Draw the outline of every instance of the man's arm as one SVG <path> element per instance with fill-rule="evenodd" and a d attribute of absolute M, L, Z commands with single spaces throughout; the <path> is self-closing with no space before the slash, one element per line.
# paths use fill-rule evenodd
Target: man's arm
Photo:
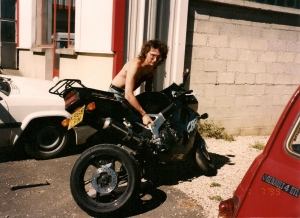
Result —
<path fill-rule="evenodd" d="M 135 75 L 138 73 L 139 65 L 136 61 L 133 61 L 127 64 L 129 65 L 125 67 L 128 69 L 126 69 L 127 73 L 126 75 L 125 90 L 125 96 L 124 96 L 129 103 L 141 114 L 143 121 L 144 125 L 148 125 L 150 122 L 152 125 L 154 124 L 152 120 L 146 113 L 137 100 L 134 94 L 135 82 Z"/>

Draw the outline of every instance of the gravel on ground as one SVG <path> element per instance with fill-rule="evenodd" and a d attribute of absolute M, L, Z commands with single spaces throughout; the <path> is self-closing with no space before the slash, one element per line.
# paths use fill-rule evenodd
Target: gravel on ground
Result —
<path fill-rule="evenodd" d="M 239 136 L 235 137 L 235 141 L 229 142 L 230 141 L 211 139 L 205 139 L 207 144 L 209 153 L 211 153 L 215 163 L 220 159 L 226 160 L 226 163 L 218 169 L 217 175 L 212 177 L 202 176 L 193 179 L 189 181 L 182 181 L 172 187 L 180 190 L 196 201 L 200 205 L 204 208 L 205 217 L 210 218 L 216 218 L 218 215 L 218 208 L 220 201 L 220 197 L 225 200 L 233 196 L 233 193 L 239 184 L 253 161 L 262 151 L 252 147 L 256 143 L 266 145 L 266 144 L 270 136 Z"/>

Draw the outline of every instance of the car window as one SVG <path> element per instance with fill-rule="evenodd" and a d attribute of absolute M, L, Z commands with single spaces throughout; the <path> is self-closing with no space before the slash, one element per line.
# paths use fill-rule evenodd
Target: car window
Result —
<path fill-rule="evenodd" d="M 300 130 L 300 116 L 298 116 L 296 123 L 293 128 L 287 142 L 287 149 L 292 155 L 297 157 L 300 158 L 300 134 L 299 136 Z"/>
<path fill-rule="evenodd" d="M 10 83 L 11 83 L 10 79 L 4 78 L 5 77 L 0 77 L 0 92 L 1 92 L 8 96 L 9 95 L 11 90 Z"/>

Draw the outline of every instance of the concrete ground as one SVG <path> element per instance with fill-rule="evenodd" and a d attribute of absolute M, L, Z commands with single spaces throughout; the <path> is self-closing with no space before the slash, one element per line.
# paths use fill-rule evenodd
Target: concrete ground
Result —
<path fill-rule="evenodd" d="M 69 186 L 69 179 L 72 166 L 83 150 L 83 148 L 78 147 L 66 155 L 60 158 L 49 160 L 39 160 L 31 159 L 23 153 L 17 153 L 11 150 L 0 150 L 0 217 L 8 218 L 29 217 L 35 218 L 62 217 L 70 217 L 79 218 L 90 217 L 78 207 L 72 197 Z M 178 184 L 179 180 L 195 176 L 191 174 L 186 174 L 184 178 L 177 177 L 176 179 L 172 178 L 168 179 L 162 172 L 162 176 L 165 182 L 157 187 L 145 188 L 141 190 L 144 194 L 139 204 L 135 205 L 135 209 L 127 213 L 122 217 L 200 217 L 204 217 L 201 213 L 202 207 L 196 204 L 194 201 L 178 190 L 172 188 L 172 184 Z M 12 187 L 36 184 L 48 184 L 46 185 L 12 190 Z M 175 170 L 171 174 L 177 175 L 181 173 Z"/>

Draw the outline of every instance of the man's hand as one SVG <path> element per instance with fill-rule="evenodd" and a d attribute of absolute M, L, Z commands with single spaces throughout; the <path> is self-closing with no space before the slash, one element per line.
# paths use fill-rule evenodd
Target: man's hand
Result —
<path fill-rule="evenodd" d="M 148 124 L 152 124 L 150 125 L 154 126 L 154 122 L 152 120 L 149 116 L 148 114 L 144 114 L 143 118 L 142 116 L 143 124 L 146 126 L 148 126 Z"/>

